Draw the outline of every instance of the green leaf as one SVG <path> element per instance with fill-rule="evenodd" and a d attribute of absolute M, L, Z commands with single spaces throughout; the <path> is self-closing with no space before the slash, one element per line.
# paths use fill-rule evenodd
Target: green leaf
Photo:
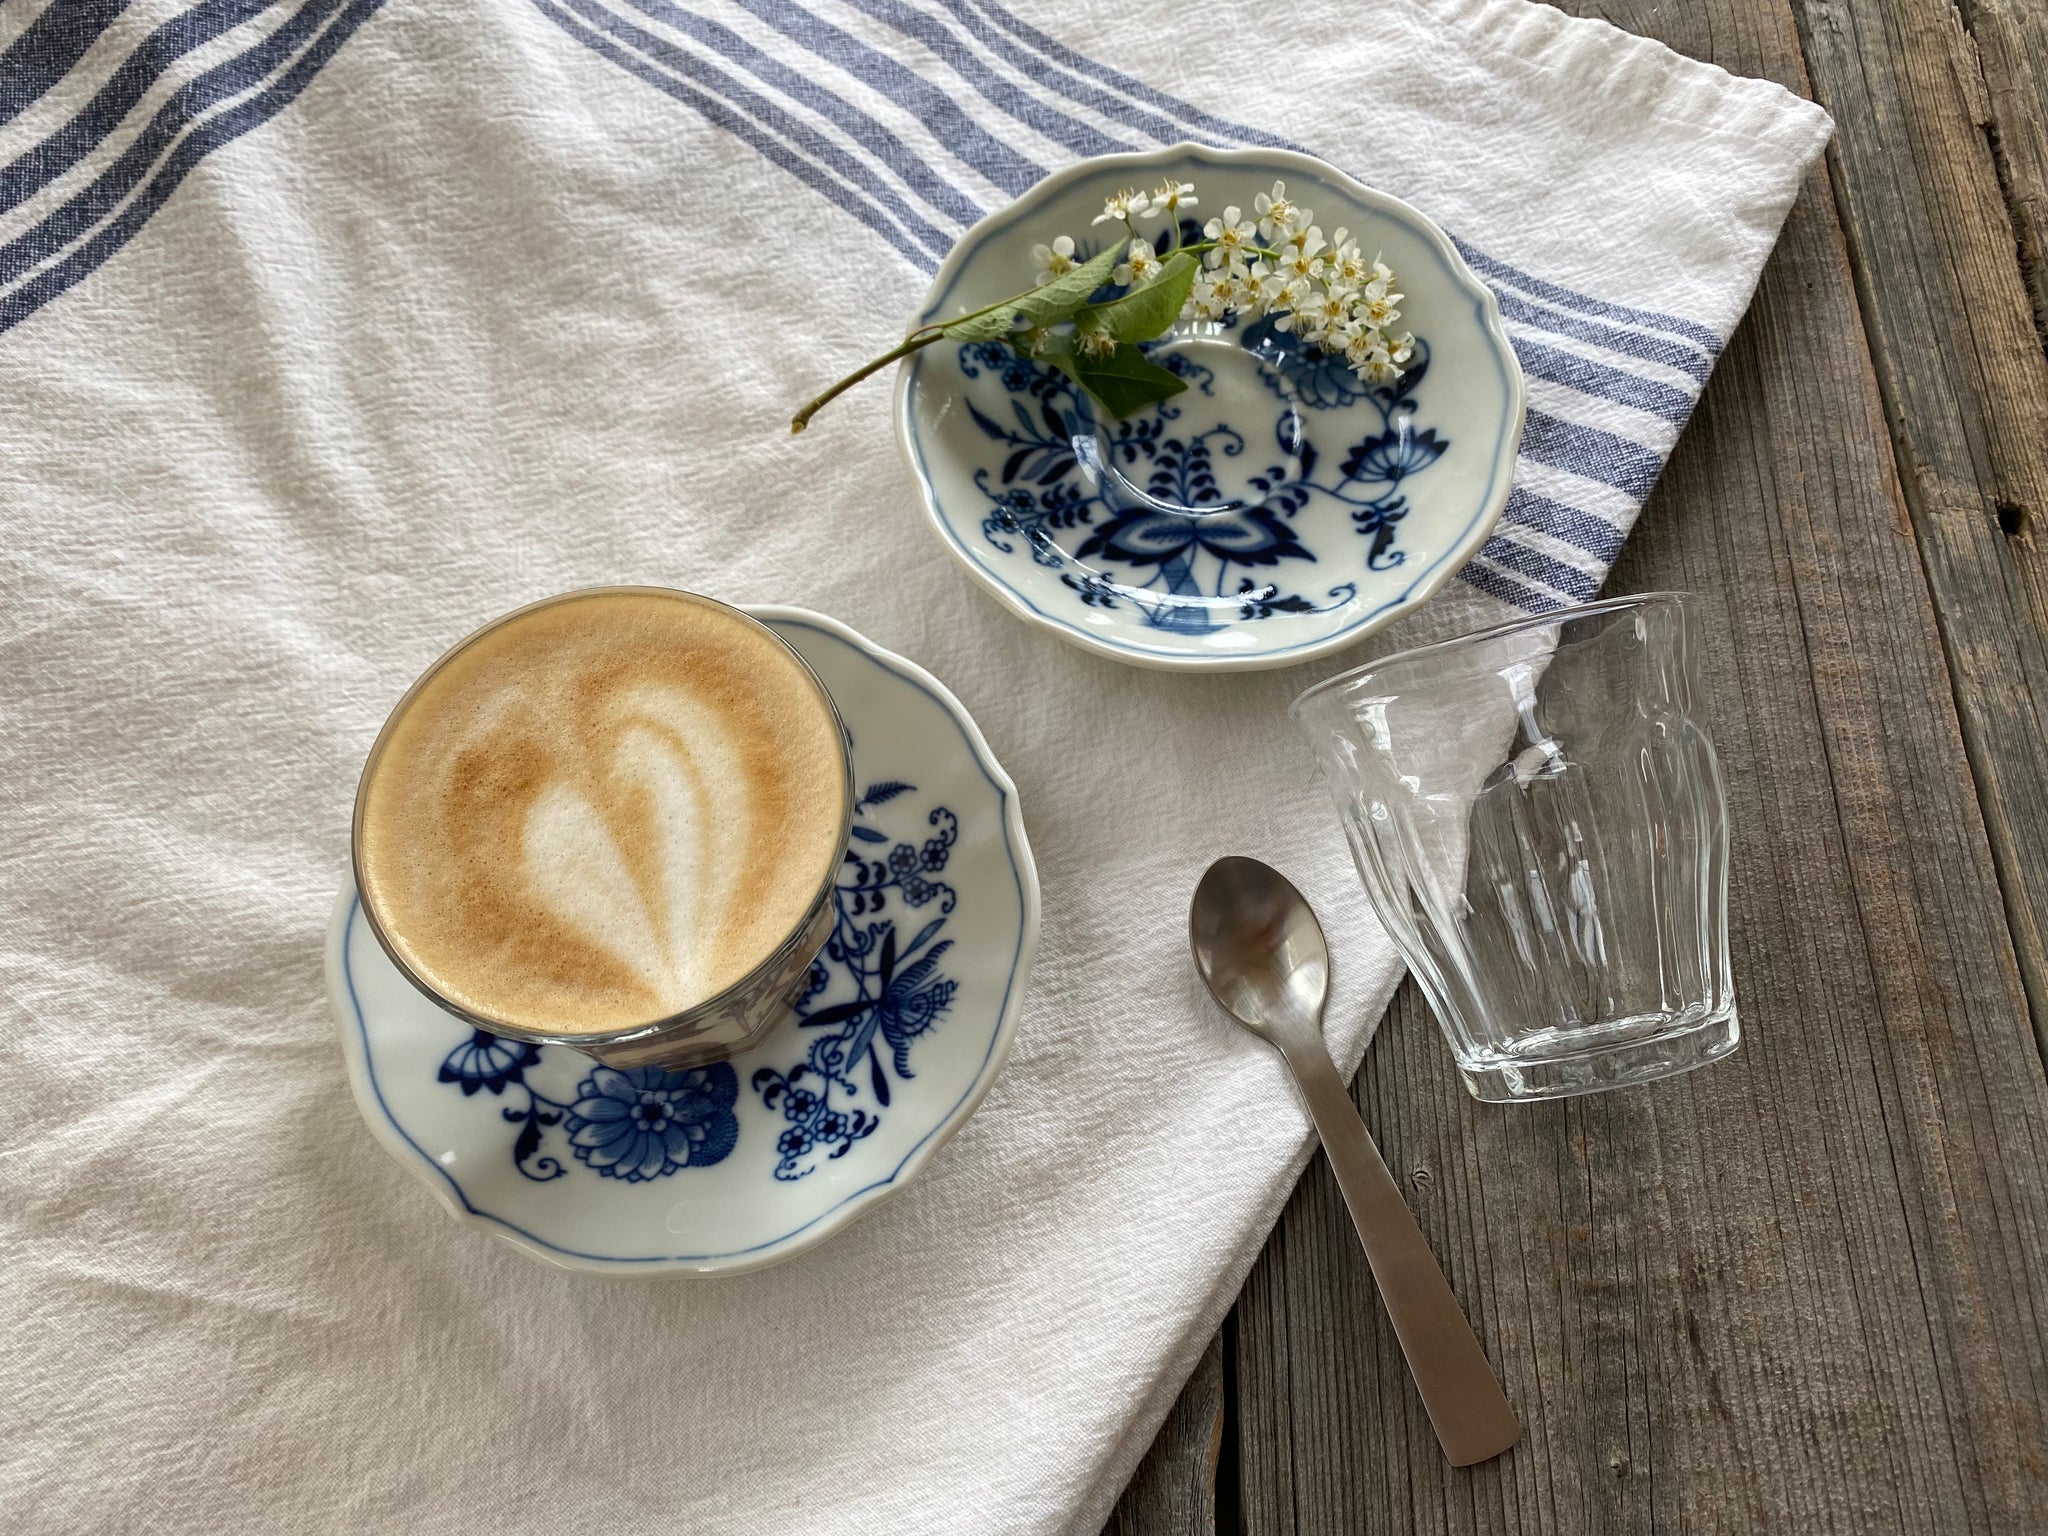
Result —
<path fill-rule="evenodd" d="M 1113 419 L 1120 419 L 1184 391 L 1187 386 L 1180 377 L 1148 360 L 1136 345 L 1120 344 L 1111 355 L 1099 357 L 1088 354 L 1071 334 L 1042 332 L 1026 355 L 1058 368 Z"/>
<path fill-rule="evenodd" d="M 1037 327 L 1054 325 L 1073 318 L 1097 289 L 1109 281 L 1125 245 L 1121 240 L 1087 262 L 1041 286 L 942 326 L 943 334 L 950 339 L 967 342 L 1002 339 L 1015 329 L 1020 320 Z"/>
<path fill-rule="evenodd" d="M 1035 326 L 1050 326 L 1072 318 L 1096 291 L 1109 281 L 1122 255 L 1125 242 L 1118 242 L 1068 273 L 1022 295 L 1013 302 L 1017 312 Z"/>
<path fill-rule="evenodd" d="M 1086 392 L 1088 387 L 1080 366 L 1080 356 L 1075 339 L 1072 335 L 1055 332 L 1046 332 L 1038 335 L 1034 343 L 1026 352 L 1027 356 L 1051 364 L 1064 374 L 1079 388 Z"/>
<path fill-rule="evenodd" d="M 1123 343 L 1111 355 L 1099 358 L 1076 352 L 1077 380 L 1114 420 L 1126 417 L 1146 406 L 1157 404 L 1188 388 L 1180 377 L 1147 359 L 1135 344 Z"/>
<path fill-rule="evenodd" d="M 1166 260 L 1159 275 L 1150 283 L 1109 302 L 1086 306 L 1075 315 L 1077 325 L 1084 330 L 1101 330 L 1123 344 L 1151 340 L 1168 331 L 1182 311 L 1199 270 L 1199 261 L 1184 252 L 1176 252 Z"/>
<path fill-rule="evenodd" d="M 975 342 L 1004 339 L 1015 327 L 1018 311 L 1006 304 L 948 323 L 942 327 L 942 333 L 948 338 L 963 342 Z"/>

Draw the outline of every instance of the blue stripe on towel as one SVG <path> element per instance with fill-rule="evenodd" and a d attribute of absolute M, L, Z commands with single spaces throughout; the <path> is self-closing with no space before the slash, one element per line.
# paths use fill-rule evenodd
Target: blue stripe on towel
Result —
<path fill-rule="evenodd" d="M 1695 396 L 1687 391 L 1516 336 L 1511 342 L 1525 373 L 1578 391 L 1655 415 L 1682 427 L 1695 404 Z"/>
<path fill-rule="evenodd" d="M 896 102 L 923 122 L 951 153 L 1009 196 L 1016 196 L 1044 177 L 1047 171 L 983 128 L 946 92 L 898 62 L 817 15 L 785 0 L 734 0 L 754 16 L 808 50 Z"/>
<path fill-rule="evenodd" d="M 1624 533 L 1607 520 L 1587 511 L 1566 505 L 1518 486 L 1512 490 L 1503 513 L 1503 522 L 1525 526 L 1586 551 L 1604 565 L 1617 558 L 1624 541 Z"/>
<path fill-rule="evenodd" d="M 0 55 L 0 126 L 10 121 L 43 96 L 82 59 L 105 29 L 127 8 L 130 0 L 55 0 Z"/>
<path fill-rule="evenodd" d="M 879 121 L 824 86 L 766 54 L 728 28 L 665 0 L 626 0 L 633 8 L 713 49 L 763 82 L 832 122 L 893 173 L 931 208 L 965 226 L 980 217 L 981 209 L 955 185 L 941 177 Z"/>
<path fill-rule="evenodd" d="M 217 107 L 253 89 L 283 69 L 334 13 L 341 0 L 310 0 L 275 32 L 184 84 L 169 97 L 130 147 L 91 183 L 20 236 L 0 247 L 0 284 L 11 283 L 53 255 L 88 239 L 146 179 L 161 173 L 157 164 L 188 129 Z"/>
<path fill-rule="evenodd" d="M 1508 534 L 1495 533 L 1482 547 L 1480 555 L 1495 565 L 1542 582 L 1576 602 L 1589 601 L 1598 592 L 1599 578 L 1595 575 L 1521 543 Z"/>
<path fill-rule="evenodd" d="M 1627 330 L 1535 303 L 1508 289 L 1494 288 L 1503 317 L 1518 324 L 1597 345 L 1608 351 L 1660 364 L 1686 373 L 1703 386 L 1711 370 L 1712 361 L 1689 344 L 1642 332 Z"/>
<path fill-rule="evenodd" d="M 763 129 L 780 137 L 879 206 L 907 234 L 935 257 L 943 257 L 953 240 L 910 209 L 864 158 L 847 152 L 817 130 L 694 53 L 670 43 L 595 0 L 559 0 L 587 24 L 640 55 L 653 68 L 724 100 L 732 109 L 753 119 Z"/>
<path fill-rule="evenodd" d="M 1616 320 L 1682 337 L 1697 343 L 1709 358 L 1718 358 L 1724 340 L 1706 326 L 1684 318 L 1603 301 L 1528 274 L 1491 257 L 1453 236 L 1453 243 L 1468 262 L 1481 275 L 1518 288 L 1531 295 L 1580 312 Z"/>
<path fill-rule="evenodd" d="M 180 141 L 121 213 L 59 261 L 0 299 L 0 331 L 8 330 L 100 266 L 141 228 L 203 157 L 263 123 L 292 102 L 369 16 L 382 6 L 385 0 L 354 0 L 272 84 L 228 110 L 211 117 Z"/>
<path fill-rule="evenodd" d="M 206 0 L 203 4 L 174 16 L 148 35 L 74 118 L 29 151 L 0 170 L 0 214 L 15 207 L 90 154 L 121 123 L 173 62 L 267 10 L 273 0 Z"/>
<path fill-rule="evenodd" d="M 935 272 L 939 263 L 930 253 L 920 248 L 876 205 L 831 177 L 718 98 L 709 95 L 679 77 L 664 72 L 640 56 L 625 49 L 551 0 L 532 0 L 538 10 L 573 39 L 703 115 L 709 121 L 742 139 L 770 160 L 860 219 L 921 270 Z"/>
<path fill-rule="evenodd" d="M 1002 7 L 983 0 L 974 0 L 975 5 L 1007 33 L 1032 47 L 1046 59 L 1098 81 L 1125 98 L 1150 105 L 1173 117 L 1184 129 L 1196 130 L 1199 134 L 1257 147 L 1286 149 L 1302 153 L 1313 153 L 1290 140 L 1210 114 L 1194 105 L 1148 85 L 1127 74 L 1077 53 Z M 952 8 L 957 0 L 941 0 Z M 1160 141 L 1170 143 L 1172 135 Z"/>
<path fill-rule="evenodd" d="M 1615 487 L 1640 503 L 1647 495 L 1663 465 L 1663 456 L 1617 435 L 1531 409 L 1526 414 L 1519 456 Z"/>
<path fill-rule="evenodd" d="M 1029 128 L 1084 158 L 1127 151 L 1136 146 L 1109 137 L 1093 126 L 1021 90 L 988 66 L 961 38 L 938 19 L 896 0 L 846 0 L 846 3 L 927 47 L 990 103 Z M 739 0 L 751 8 L 754 0 Z"/>
<path fill-rule="evenodd" d="M 1506 576 L 1482 557 L 1474 559 L 1458 572 L 1459 579 L 1474 588 L 1531 613 L 1543 613 L 1570 606 L 1565 600 Z"/>
<path fill-rule="evenodd" d="M 1160 143 L 1170 143 L 1187 136 L 1185 128 L 1170 117 L 1163 116 L 1136 103 L 1128 92 L 1116 94 L 1051 66 L 1016 46 L 960 0 L 939 0 L 946 10 L 986 49 L 1038 83 L 1102 115 L 1142 131 Z M 863 9 L 893 0 L 845 0 Z"/>

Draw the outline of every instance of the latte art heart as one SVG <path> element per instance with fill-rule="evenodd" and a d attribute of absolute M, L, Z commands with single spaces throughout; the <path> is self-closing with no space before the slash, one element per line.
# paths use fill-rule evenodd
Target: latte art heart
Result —
<path fill-rule="evenodd" d="M 367 771 L 359 813 L 358 866 L 365 901 L 408 966 L 439 995 L 480 1016 L 550 1033 L 629 1029 L 675 1015 L 744 979 L 799 923 L 837 865 L 846 812 L 845 763 L 836 719 L 808 673 L 772 634 L 731 611 L 689 596 L 634 589 L 579 595 L 511 618 L 446 657 L 394 716 Z"/>
<path fill-rule="evenodd" d="M 729 922 L 752 829 L 749 797 L 738 754 L 716 716 L 680 690 L 639 689 L 631 712 L 647 723 L 623 728 L 608 777 L 620 792 L 609 815 L 567 782 L 549 783 L 536 794 L 527 812 L 522 843 L 524 869 L 544 905 L 562 922 L 631 970 L 651 994 L 671 1000 L 672 1012 L 713 990 L 706 982 Z"/>

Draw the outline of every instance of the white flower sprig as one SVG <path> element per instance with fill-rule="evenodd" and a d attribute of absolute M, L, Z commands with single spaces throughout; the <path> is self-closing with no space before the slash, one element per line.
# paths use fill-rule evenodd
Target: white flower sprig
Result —
<path fill-rule="evenodd" d="M 1346 228 L 1339 227 L 1327 242 L 1311 211 L 1288 198 L 1284 181 L 1276 180 L 1270 192 L 1257 193 L 1251 216 L 1231 205 L 1203 226 L 1203 240 L 1179 247 L 1203 263 L 1176 318 L 1213 323 L 1270 318 L 1275 329 L 1344 360 L 1363 381 L 1376 386 L 1394 382 L 1413 355 L 1413 335 L 1393 331 L 1404 295 L 1393 290 L 1395 275 L 1377 256 L 1368 262 Z M 1198 205 L 1193 184 L 1170 179 L 1152 192 L 1125 188 L 1108 198 L 1094 224 L 1122 223 L 1130 233 L 1129 257 L 1112 273 L 1116 284 L 1136 289 L 1155 281 L 1164 269 L 1160 250 L 1138 234 L 1138 221 L 1154 215 L 1175 220 L 1163 239 L 1178 237 L 1178 210 Z M 1072 250 L 1071 238 L 1061 235 L 1054 245 Z"/>
<path fill-rule="evenodd" d="M 1085 259 L 1065 234 L 1028 250 L 1038 286 L 1000 302 L 914 330 L 901 343 L 842 380 L 796 413 L 791 430 L 801 432 L 819 407 L 886 365 L 944 338 L 971 343 L 1005 343 L 1026 357 L 1055 366 L 1111 416 L 1119 418 L 1185 390 L 1185 382 L 1144 355 L 1141 347 L 1183 321 L 1216 324 L 1269 319 L 1273 328 L 1343 360 L 1365 383 L 1381 387 L 1398 379 L 1415 352 L 1413 335 L 1392 330 L 1401 316 L 1395 274 L 1376 256 L 1369 262 L 1344 227 L 1327 240 L 1309 210 L 1288 199 L 1283 181 L 1256 195 L 1250 216 L 1234 205 L 1206 221 L 1199 239 L 1183 239 L 1184 211 L 1200 205 L 1194 185 L 1171 177 L 1149 191 L 1126 187 L 1107 198 L 1093 225 L 1123 225 L 1124 239 Z M 1139 220 L 1166 220 L 1166 227 L 1150 240 L 1140 233 Z M 1105 286 L 1123 291 L 1096 299 Z"/>
<path fill-rule="evenodd" d="M 1395 275 L 1378 257 L 1368 262 L 1346 228 L 1338 227 L 1328 242 L 1309 210 L 1287 199 L 1284 181 L 1275 181 L 1271 192 L 1256 195 L 1253 220 L 1231 206 L 1205 225 L 1204 271 L 1192 285 L 1183 318 L 1220 322 L 1235 316 L 1250 320 L 1271 317 L 1275 330 L 1288 332 L 1330 354 L 1342 356 L 1364 382 L 1381 386 L 1395 381 L 1413 354 L 1413 336 L 1393 331 L 1404 295 L 1393 290 Z"/>

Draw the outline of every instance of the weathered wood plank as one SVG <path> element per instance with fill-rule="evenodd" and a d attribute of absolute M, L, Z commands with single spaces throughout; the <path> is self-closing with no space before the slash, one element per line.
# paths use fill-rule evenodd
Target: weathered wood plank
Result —
<path fill-rule="evenodd" d="M 2044 1049 L 2048 1049 L 2048 547 L 2048 360 L 2026 288 L 1994 144 L 2024 182 L 2042 159 L 2039 101 L 2029 115 L 2011 72 L 2025 61 L 2019 17 L 1991 6 L 1981 16 L 2008 69 L 1999 122 L 1976 45 L 1950 0 L 1799 0 L 1801 30 L 1815 97 L 1837 118 L 1831 176 L 1913 524 L 1919 540 L 2021 968 Z"/>
<path fill-rule="evenodd" d="M 1710 699 L 1734 799 L 1736 968 L 1748 1039 L 1734 1061 L 1651 1089 L 1508 1111 L 1466 1100 L 1421 1001 L 1405 988 L 1359 1079 L 1358 1098 L 1530 1425 L 1523 1448 L 1467 1474 L 1442 1465 L 1325 1168 L 1315 1164 L 1253 1274 L 1237 1312 L 1240 1482 L 1247 1533 L 1557 1531 L 2031 1532 L 2048 1523 L 2048 1190 L 2048 1101 L 1915 538 L 1898 482 L 1831 195 L 1820 177 L 1794 213 L 1758 297 L 1615 577 L 1615 587 L 1680 586 L 1702 593 Z M 1801 85 L 1792 19 L 1780 4 L 1720 4 L 1623 14 L 1687 51 Z"/>
<path fill-rule="evenodd" d="M 2048 7 L 2035 0 L 1963 0 L 1962 12 L 1977 48 L 1988 96 L 1989 118 L 1985 125 L 2003 196 L 2010 216 L 2020 268 L 2031 299 L 2037 331 L 2048 348 Z"/>
<path fill-rule="evenodd" d="M 1151 1448 L 1132 1479 L 1104 1531 L 1104 1536 L 1214 1536 L 1218 1529 L 1218 1470 L 1224 1447 L 1226 1416 L 1223 1342 L 1221 1336 L 1211 1342 Z"/>

